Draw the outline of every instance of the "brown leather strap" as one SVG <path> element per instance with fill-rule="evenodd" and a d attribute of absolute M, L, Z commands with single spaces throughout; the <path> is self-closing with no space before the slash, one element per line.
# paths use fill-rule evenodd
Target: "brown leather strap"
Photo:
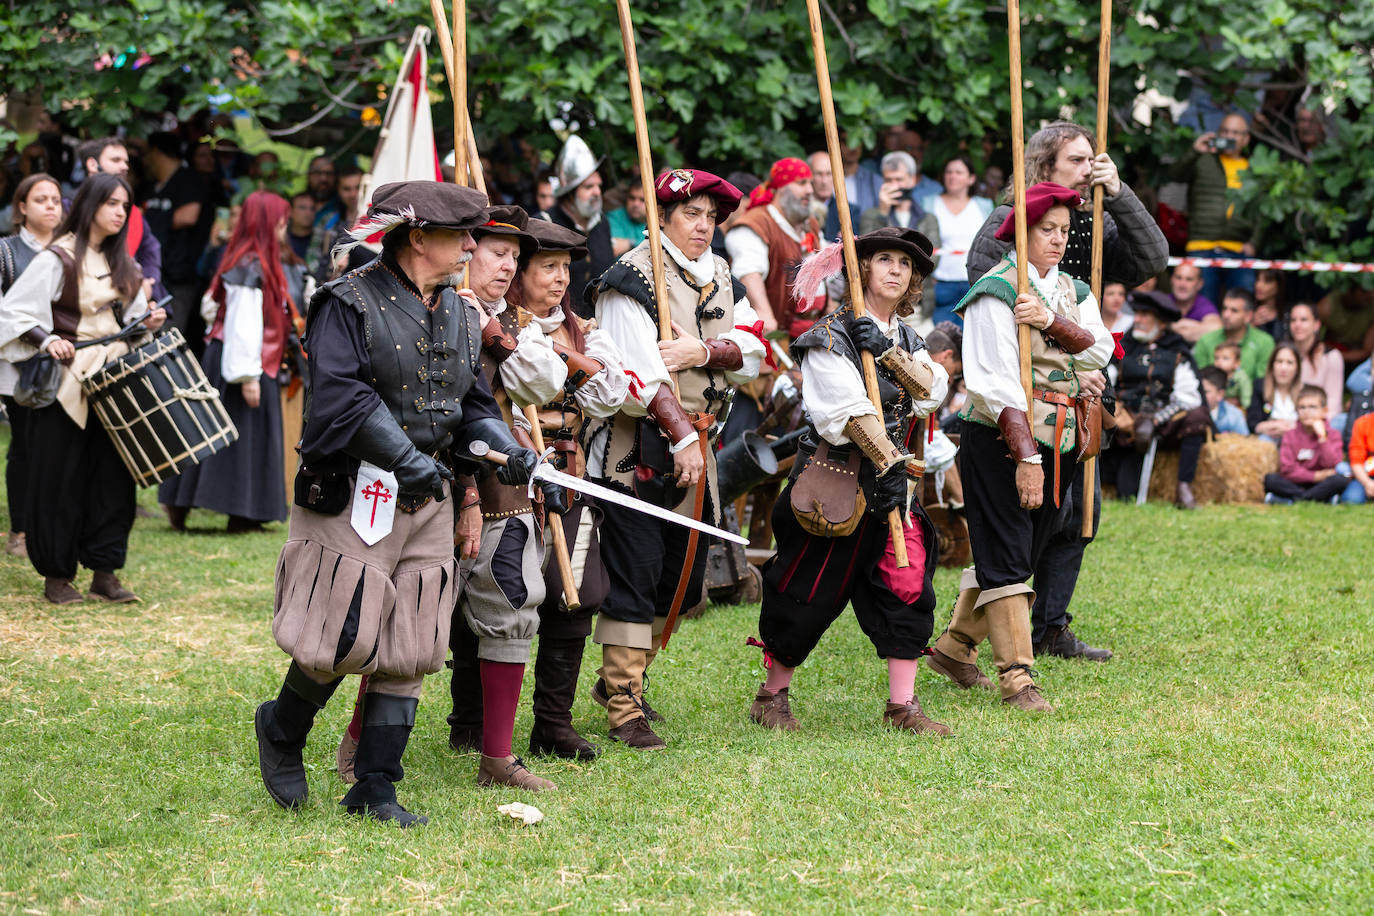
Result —
<path fill-rule="evenodd" d="M 1075 354 L 1083 351 L 1092 346 L 1095 341 L 1091 332 L 1060 315 L 1055 314 L 1052 323 L 1048 328 L 1044 329 L 1044 333 L 1051 338 L 1068 353 Z"/>
<path fill-rule="evenodd" d="M 676 586 L 663 631 L 662 648 L 667 647 L 680 612 L 691 576 L 697 549 L 699 533 L 696 529 L 689 529 L 683 568 Z M 708 468 L 704 465 L 709 458 L 707 451 L 707 429 L 714 418 L 708 414 L 699 414 L 694 417 L 694 425 L 704 417 L 707 421 L 705 427 L 698 428 L 699 445 L 704 463 L 701 477 L 696 486 L 693 513 L 694 520 L 701 521 L 704 510 L 704 497 L 709 484 Z"/>
<path fill-rule="evenodd" d="M 482 346 L 485 353 L 498 363 L 503 362 L 513 354 L 517 346 L 517 338 L 505 330 L 498 317 L 492 316 L 482 328 Z"/>
<path fill-rule="evenodd" d="M 1060 487 L 1061 459 L 1060 444 L 1066 421 L 1067 413 L 1067 407 L 1061 404 L 1056 406 L 1055 415 L 1055 426 L 1053 451 L 1054 459 L 1054 504 L 1056 508 L 1060 508 Z"/>
<path fill-rule="evenodd" d="M 708 352 L 708 357 L 702 368 L 713 369 L 740 370 L 743 365 L 743 356 L 738 344 L 727 340 L 713 338 L 702 341 Z"/>
<path fill-rule="evenodd" d="M 574 388 L 579 388 L 590 378 L 605 367 L 602 362 L 554 341 L 553 346 L 555 351 L 566 364 L 568 371 L 568 380 Z"/>
<path fill-rule="evenodd" d="M 1075 398 L 1064 393 L 1055 391 L 1038 388 L 1033 388 L 1032 391 L 1034 398 L 1043 402 L 1068 407 L 1073 405 Z"/>

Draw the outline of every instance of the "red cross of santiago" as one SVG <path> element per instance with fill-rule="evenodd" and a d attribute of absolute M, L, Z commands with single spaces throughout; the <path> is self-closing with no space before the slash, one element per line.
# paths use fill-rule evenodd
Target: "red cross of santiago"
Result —
<path fill-rule="evenodd" d="M 370 499 L 373 503 L 369 527 L 375 527 L 375 518 L 378 505 L 391 499 L 392 495 L 390 491 L 382 485 L 379 480 L 375 480 L 361 492 L 365 499 Z"/>

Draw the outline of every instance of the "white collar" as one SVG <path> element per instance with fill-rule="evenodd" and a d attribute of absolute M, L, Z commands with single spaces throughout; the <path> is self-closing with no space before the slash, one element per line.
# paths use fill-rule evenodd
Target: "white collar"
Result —
<path fill-rule="evenodd" d="M 1057 264 L 1050 267 L 1042 278 L 1033 262 L 1027 264 L 1028 278 L 1053 310 L 1057 311 L 1062 304 L 1065 295 L 1058 285 L 1059 269 Z M 1006 254 L 1014 264 L 1016 262 L 1015 248 Z"/>
<path fill-rule="evenodd" d="M 665 233 L 659 233 L 665 250 L 680 267 L 689 274 L 698 285 L 703 286 L 715 278 L 715 268 L 714 255 L 709 246 L 697 260 L 690 259 L 674 245 Z"/>
<path fill-rule="evenodd" d="M 35 252 L 41 251 L 45 246 L 37 240 L 36 236 L 26 227 L 21 226 L 18 235 L 21 241 L 22 241 Z"/>
<path fill-rule="evenodd" d="M 770 203 L 768 206 L 769 213 L 777 224 L 786 232 L 788 236 L 799 243 L 803 242 L 803 235 L 790 223 L 776 206 Z"/>
<path fill-rule="evenodd" d="M 561 306 L 555 306 L 551 311 L 548 316 L 541 317 L 531 312 L 530 314 L 533 321 L 545 335 L 552 335 L 564 322 L 564 314 Z"/>

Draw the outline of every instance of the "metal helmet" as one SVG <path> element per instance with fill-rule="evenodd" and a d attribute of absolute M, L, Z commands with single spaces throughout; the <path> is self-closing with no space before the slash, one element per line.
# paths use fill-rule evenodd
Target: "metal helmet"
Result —
<path fill-rule="evenodd" d="M 605 157 L 596 158 L 583 139 L 576 135 L 570 135 L 553 165 L 553 188 L 556 197 L 561 198 L 571 193 L 598 169 Z"/>

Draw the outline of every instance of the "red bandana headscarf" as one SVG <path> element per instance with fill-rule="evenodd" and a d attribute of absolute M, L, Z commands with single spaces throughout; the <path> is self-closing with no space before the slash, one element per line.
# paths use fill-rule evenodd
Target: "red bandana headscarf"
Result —
<path fill-rule="evenodd" d="M 812 178 L 812 172 L 806 162 L 797 158 L 785 158 L 775 162 L 770 169 L 766 183 L 755 188 L 749 196 L 749 209 L 771 203 L 774 197 L 774 191 L 795 181 Z"/>

